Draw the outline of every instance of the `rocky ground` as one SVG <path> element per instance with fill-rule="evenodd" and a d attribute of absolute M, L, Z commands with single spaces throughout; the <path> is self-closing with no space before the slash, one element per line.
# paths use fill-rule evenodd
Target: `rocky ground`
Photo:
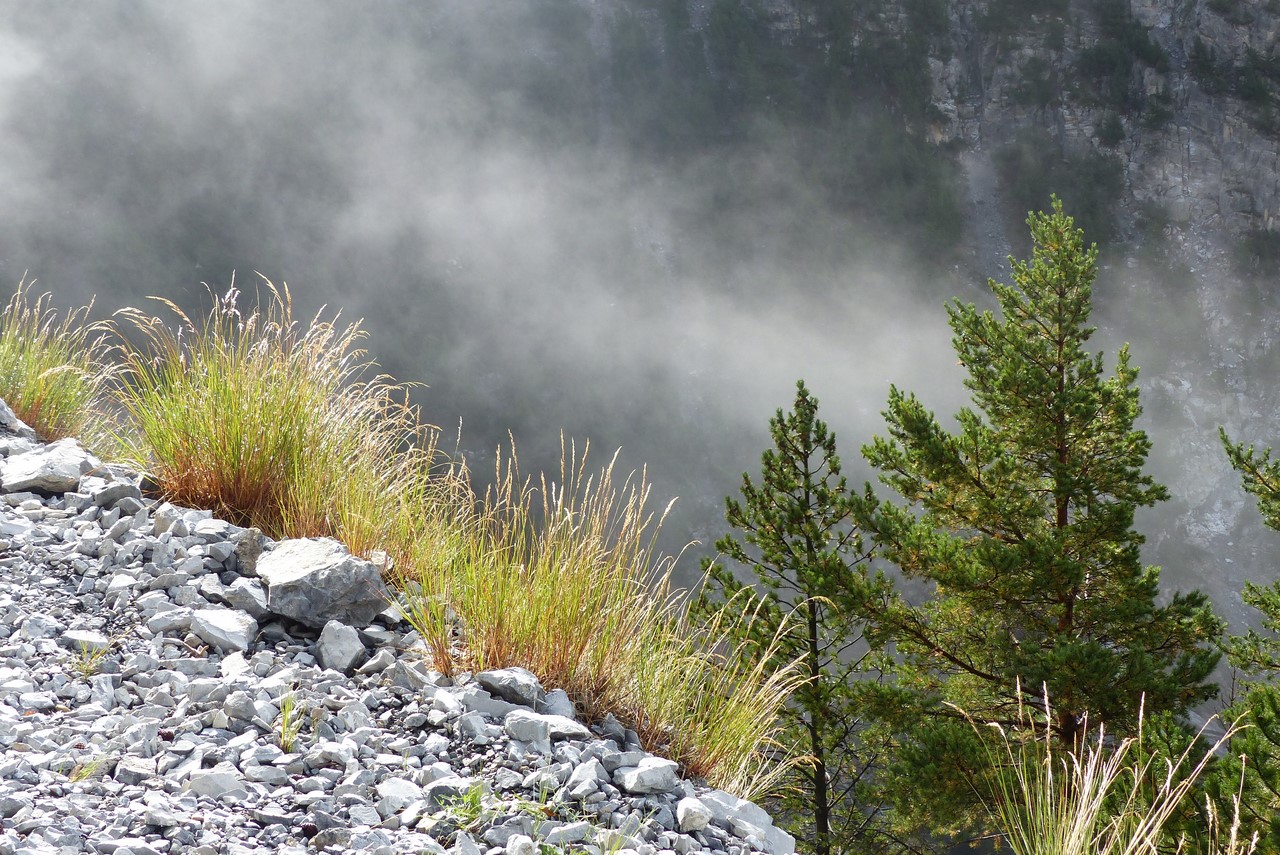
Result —
<path fill-rule="evenodd" d="M 396 614 L 374 568 L 331 541 L 272 541 L 210 515 L 145 498 L 134 473 L 100 464 L 73 440 L 42 446 L 0 401 L 0 747 L 0 855 L 98 853 L 116 855 L 344 852 L 536 855 L 575 851 L 650 855 L 766 852 L 789 855 L 794 844 L 759 807 L 680 776 L 675 763 L 643 752 L 634 734 L 610 719 L 587 728 L 563 692 L 545 692 L 529 672 L 511 669 L 449 679 L 429 670 L 415 653 L 419 638 Z"/>

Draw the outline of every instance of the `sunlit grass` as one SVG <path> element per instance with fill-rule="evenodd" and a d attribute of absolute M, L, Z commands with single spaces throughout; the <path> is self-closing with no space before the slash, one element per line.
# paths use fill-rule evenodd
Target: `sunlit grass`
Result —
<path fill-rule="evenodd" d="M 90 322 L 91 304 L 60 315 L 52 306 L 49 292 L 33 298 L 30 283 L 23 278 L 0 317 L 0 395 L 20 418 L 47 442 L 73 436 L 94 448 L 101 438 L 97 433 L 99 407 L 106 387 L 115 372 L 104 325 Z"/>
<path fill-rule="evenodd" d="M 513 456 L 499 462 L 495 484 L 471 519 L 436 525 L 443 548 L 419 563 L 402 564 L 402 590 L 409 594 L 407 610 L 442 669 L 460 666 L 474 670 L 518 666 L 531 670 L 549 687 L 563 688 L 589 718 L 609 712 L 636 729 L 645 745 L 683 763 L 687 771 L 740 794 L 758 795 L 773 786 L 784 770 L 775 759 L 778 713 L 800 678 L 794 668 L 771 674 L 760 659 L 726 647 L 727 629 L 728 610 L 711 626 L 690 626 L 682 598 L 670 590 L 671 562 L 656 555 L 655 540 L 663 515 L 646 511 L 649 488 L 642 477 L 614 482 L 614 460 L 595 473 L 587 469 L 587 455 L 563 448 L 560 479 L 521 480 Z M 454 625 L 460 629 L 459 648 L 446 655 Z"/>
<path fill-rule="evenodd" d="M 740 602 L 732 600 L 721 607 L 707 624 L 695 625 L 683 609 L 668 612 L 649 623 L 632 651 L 622 705 L 647 745 L 662 746 L 667 754 L 682 761 L 688 775 L 704 778 L 716 786 L 751 800 L 774 794 L 792 767 L 806 759 L 779 743 L 780 726 L 778 715 L 804 678 L 797 661 L 775 672 L 771 667 L 781 635 L 763 650 L 747 644 L 732 645 L 727 638 L 749 638 L 751 633 L 734 629 L 757 619 L 754 613 L 740 610 Z"/>
<path fill-rule="evenodd" d="M 1102 726 L 1073 753 L 1055 745 L 1049 724 L 1052 718 L 1047 697 L 1043 719 L 1030 710 L 1021 711 L 1032 737 L 1026 738 L 1008 732 L 999 725 L 988 725 L 995 738 L 983 735 L 993 779 L 987 805 L 1002 839 L 1016 855 L 1155 855 L 1167 841 L 1165 829 L 1215 754 L 1238 729 L 1233 726 L 1202 754 L 1197 754 L 1198 738 L 1176 757 L 1141 756 L 1134 750 L 1142 736 L 1109 742 Z M 1256 849 L 1256 840 L 1240 840 L 1238 814 L 1223 834 L 1211 805 L 1207 855 L 1249 855 Z M 1187 845 L 1184 839 L 1176 850 L 1181 853 Z"/>
<path fill-rule="evenodd" d="M 264 280 L 266 300 L 246 315 L 239 311 L 239 293 L 233 286 L 198 323 L 169 301 L 159 300 L 172 316 L 169 322 L 131 307 L 118 313 L 132 335 L 121 348 L 124 369 L 114 392 L 127 421 L 117 432 L 119 453 L 147 471 L 170 501 L 209 509 L 235 524 L 256 526 L 273 537 L 335 536 L 361 555 L 376 547 L 392 520 L 385 511 L 400 487 L 417 479 L 430 449 L 410 445 L 427 437 L 401 386 L 381 377 L 368 378 L 373 367 L 358 344 L 364 337 L 358 323 L 343 325 L 318 315 L 304 325 L 294 318 L 290 293 Z"/>
<path fill-rule="evenodd" d="M 772 674 L 762 658 L 728 644 L 730 621 L 750 620 L 730 604 L 709 626 L 690 624 L 684 597 L 671 589 L 672 560 L 657 555 L 656 538 L 665 514 L 648 511 L 649 488 L 642 474 L 615 482 L 614 461 L 594 472 L 572 445 L 564 448 L 559 478 L 522 479 L 514 455 L 500 455 L 494 486 L 478 498 L 464 466 L 438 453 L 435 431 L 423 425 L 403 385 L 373 374 L 360 327 L 318 314 L 305 324 L 295 318 L 289 291 L 264 280 L 255 307 L 243 310 L 234 286 L 197 319 L 167 300 L 158 301 L 165 318 L 134 308 L 118 311 L 118 369 L 83 308 L 59 323 L 43 298 L 31 304 L 22 287 L 8 309 L 0 359 L 22 342 L 46 361 L 24 371 L 50 388 L 60 378 L 77 378 L 95 395 L 109 379 L 113 419 L 100 414 L 96 425 L 111 438 L 109 452 L 145 472 L 167 499 L 278 537 L 333 536 L 357 554 L 379 561 L 438 671 L 447 672 L 519 666 L 532 670 L 548 688 L 564 688 L 588 720 L 611 713 L 638 732 L 647 747 L 680 761 L 688 772 L 746 797 L 762 795 L 777 783 L 789 763 L 776 741 L 778 713 L 801 678 L 794 666 Z M 296 723 L 292 707 L 282 713 L 280 741 L 290 743 Z M 35 409 L 54 412 L 47 390 Z M 20 401 L 15 380 L 0 395 Z M 80 401 L 74 408 L 82 418 L 92 407 Z"/>

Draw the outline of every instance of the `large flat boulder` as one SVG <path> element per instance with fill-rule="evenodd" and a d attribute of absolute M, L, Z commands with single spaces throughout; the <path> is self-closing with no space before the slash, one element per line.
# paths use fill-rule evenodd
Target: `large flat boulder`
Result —
<path fill-rule="evenodd" d="M 366 627 L 385 608 L 392 598 L 377 567 L 372 563 L 351 555 L 341 543 L 329 538 L 293 539 L 280 541 L 271 552 L 262 554 L 256 564 L 257 574 L 267 589 L 267 610 L 315 628 L 323 628 L 330 620 L 358 628 Z"/>
<path fill-rule="evenodd" d="M 0 475 L 0 487 L 7 493 L 31 491 L 54 494 L 76 491 L 83 476 L 101 467 L 101 462 L 91 454 L 74 438 L 66 438 L 26 453 L 15 455 L 5 460 Z"/>

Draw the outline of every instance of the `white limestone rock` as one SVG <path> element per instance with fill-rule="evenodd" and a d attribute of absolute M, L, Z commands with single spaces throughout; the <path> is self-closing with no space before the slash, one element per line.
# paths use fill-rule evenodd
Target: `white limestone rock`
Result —
<path fill-rule="evenodd" d="M 670 792 L 679 784 L 678 763 L 667 759 L 647 755 L 637 766 L 620 767 L 613 774 L 614 783 L 620 788 L 633 794 L 652 794 Z"/>
<path fill-rule="evenodd" d="M 712 811 L 696 797 L 684 797 L 676 804 L 676 814 L 679 830 L 685 833 L 702 830 L 710 824 L 712 817 Z"/>
<path fill-rule="evenodd" d="M 245 612 L 257 620 L 261 620 L 270 614 L 267 605 L 267 595 L 260 582 L 254 579 L 240 578 L 225 589 L 225 598 L 232 607 Z"/>
<path fill-rule="evenodd" d="M 423 789 L 411 781 L 403 778 L 392 777 L 384 780 L 376 785 L 376 792 L 380 798 L 377 807 L 380 814 L 385 817 L 399 812 L 410 805 L 423 799 Z"/>
<path fill-rule="evenodd" d="M 505 716 L 504 723 L 506 731 L 512 739 L 529 744 L 533 750 L 543 754 L 548 754 L 551 750 L 550 729 L 545 717 L 520 708 L 509 713 Z"/>
<path fill-rule="evenodd" d="M 548 692 L 538 706 L 537 711 L 544 714 L 562 716 L 573 720 L 577 714 L 573 703 L 566 692 L 562 689 L 555 689 Z"/>
<path fill-rule="evenodd" d="M 791 855 L 795 850 L 795 839 L 786 832 L 776 828 L 767 812 L 753 803 L 739 798 L 722 790 L 713 790 L 700 796 L 699 799 L 712 814 L 713 822 L 741 836 L 753 835 L 764 841 L 773 855 Z"/>
<path fill-rule="evenodd" d="M 376 565 L 351 555 L 341 543 L 329 538 L 284 540 L 257 559 L 256 572 L 267 588 L 267 607 L 271 612 L 288 617 L 314 628 L 323 628 L 331 619 L 358 628 L 366 626 L 393 600 Z"/>
<path fill-rule="evenodd" d="M 156 776 L 156 759 L 126 755 L 118 761 L 113 776 L 116 781 L 128 785 L 138 785 Z"/>
<path fill-rule="evenodd" d="M 191 617 L 190 624 L 191 631 L 204 641 L 222 652 L 245 651 L 251 646 L 258 630 L 257 622 L 246 613 L 229 609 L 213 608 L 195 610 Z"/>
<path fill-rule="evenodd" d="M 83 652 L 87 654 L 92 654 L 106 649 L 110 644 L 110 639 L 103 633 L 90 630 L 71 629 L 62 633 L 60 641 L 63 646 L 77 653 Z"/>
<path fill-rule="evenodd" d="M 26 491 L 54 494 L 76 491 L 82 477 L 102 466 L 101 462 L 91 454 L 74 438 L 66 438 L 26 453 L 13 456 L 5 460 L 0 471 L 0 487 L 7 493 Z"/>
<path fill-rule="evenodd" d="M 209 769 L 199 769 L 192 772 L 184 785 L 184 789 L 198 796 L 207 796 L 224 801 L 237 802 L 245 800 L 248 796 L 242 777 L 234 765 L 228 762 L 222 762 Z"/>
<path fill-rule="evenodd" d="M 536 676 L 524 668 L 512 667 L 480 672 L 475 674 L 473 679 L 493 696 L 514 703 L 535 709 L 546 694 Z"/>

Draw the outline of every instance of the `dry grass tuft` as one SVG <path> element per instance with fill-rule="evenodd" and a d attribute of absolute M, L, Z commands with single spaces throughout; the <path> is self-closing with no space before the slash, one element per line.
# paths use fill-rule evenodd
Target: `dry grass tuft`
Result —
<path fill-rule="evenodd" d="M 105 325 L 89 322 L 92 304 L 71 311 L 59 319 L 59 313 L 51 306 L 51 295 L 46 292 L 32 299 L 32 282 L 22 279 L 0 317 L 0 390 L 15 414 L 35 430 L 47 442 L 75 435 L 92 448 L 103 438 L 96 433 L 101 421 L 99 410 L 105 390 L 115 373 Z"/>
<path fill-rule="evenodd" d="M 426 512 L 436 535 L 422 555 L 400 564 L 407 612 L 433 651 L 437 669 L 484 669 L 519 666 L 536 673 L 548 688 L 564 688 L 589 718 L 610 712 L 637 730 L 645 744 L 683 763 L 687 771 L 740 794 L 759 795 L 774 785 L 782 772 L 776 761 L 777 714 L 800 679 L 797 669 L 768 674 L 763 660 L 726 647 L 725 621 L 747 619 L 726 611 L 709 627 L 690 625 L 683 598 L 671 592 L 671 561 L 657 556 L 655 542 L 663 516 L 646 511 L 649 489 L 643 476 L 614 481 L 615 459 L 596 473 L 587 468 L 587 453 L 563 445 L 560 479 L 521 480 L 514 456 L 500 456 L 495 483 L 473 516 L 442 521 L 434 510 Z M 452 648 L 454 627 L 460 629 L 460 649 Z"/>
<path fill-rule="evenodd" d="M 210 509 L 235 524 L 257 527 L 273 537 L 333 536 L 345 541 L 354 553 L 368 554 L 394 523 L 386 512 L 404 486 L 414 490 L 433 453 L 428 432 L 419 426 L 417 410 L 408 403 L 406 388 L 380 376 L 368 379 L 373 366 L 358 343 L 365 337 L 357 322 L 343 326 L 318 314 L 304 326 L 294 318 L 289 291 L 264 280 L 266 303 L 243 315 L 234 285 L 198 323 L 168 300 L 160 300 L 177 322 L 176 328 L 135 308 L 117 312 L 141 342 L 121 346 L 125 368 L 114 392 L 129 422 L 117 435 L 121 454 L 149 473 L 169 499 L 180 504 Z"/>
<path fill-rule="evenodd" d="M 985 741 L 993 774 L 991 813 L 1014 855 L 1154 855 L 1163 850 L 1165 828 L 1215 754 L 1239 728 L 1233 726 L 1199 757 L 1193 756 L 1199 738 L 1177 757 L 1132 756 L 1142 736 L 1108 743 L 1103 727 L 1098 727 L 1092 743 L 1086 740 L 1075 753 L 1056 747 L 1048 723 L 1053 720 L 1047 696 L 1042 720 L 1028 709 L 1021 712 L 1033 737 L 1022 739 L 993 724 L 989 726 L 998 738 Z M 1224 841 L 1213 810 L 1207 852 L 1213 855 L 1251 855 L 1257 843 L 1238 838 L 1238 819 L 1229 825 Z M 1186 840 L 1176 850 L 1182 853 Z"/>

